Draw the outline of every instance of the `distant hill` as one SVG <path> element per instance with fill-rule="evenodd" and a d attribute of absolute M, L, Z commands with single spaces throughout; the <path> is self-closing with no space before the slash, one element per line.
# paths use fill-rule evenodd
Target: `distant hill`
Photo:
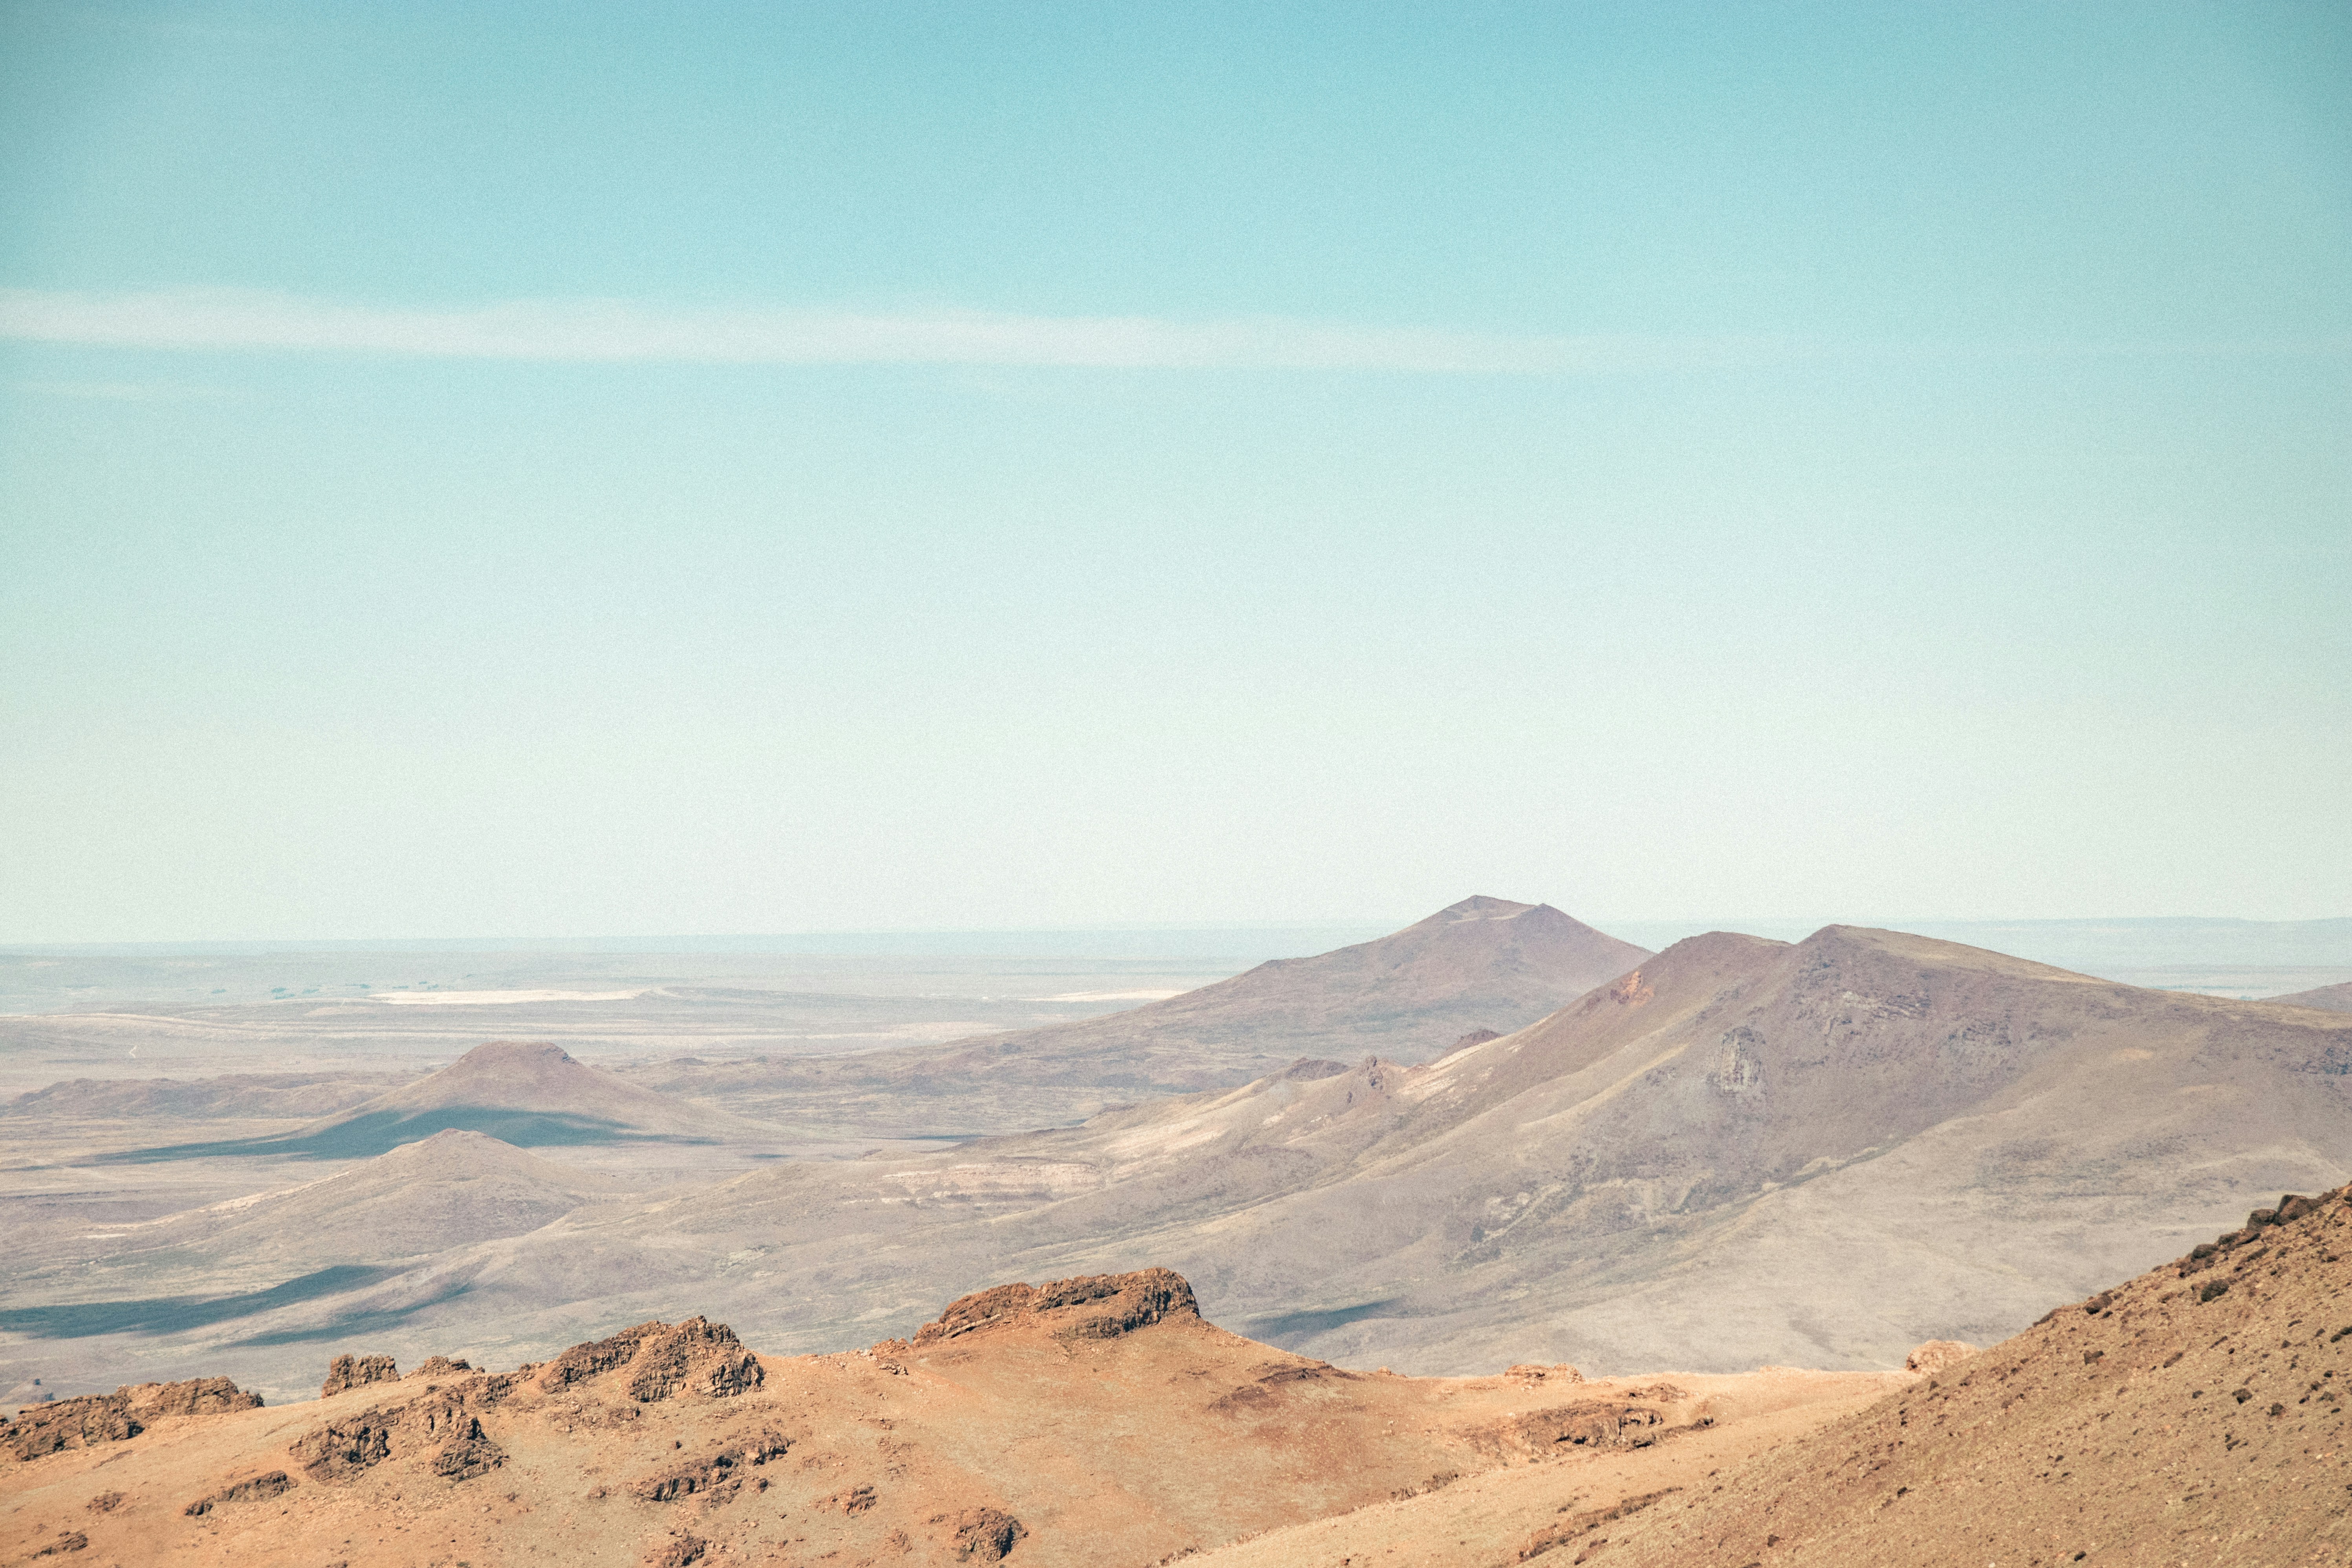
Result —
<path fill-rule="evenodd" d="M 534 1230 L 586 1203 L 614 1195 L 618 1185 L 610 1178 L 542 1160 L 478 1132 L 446 1129 L 321 1179 L 131 1225 L 108 1226 L 68 1237 L 28 1235 L 12 1251 L 8 1301 L 0 1308 L 0 1331 L 57 1341 L 126 1332 L 149 1335 L 197 1331 L 360 1288 L 397 1275 L 401 1264 Z"/>
<path fill-rule="evenodd" d="M 876 1128 L 970 1134 L 1075 1121 L 1116 1102 L 1238 1086 L 1304 1058 L 1353 1061 L 1372 1054 L 1410 1064 L 1438 1057 L 1469 1032 L 1515 1030 L 1645 960 L 1650 952 L 1594 930 L 1548 904 L 1530 905 L 1484 896 L 1466 899 L 1391 935 L 1312 957 L 1276 960 L 1183 994 L 1106 1016 L 1035 1029 L 834 1058 L 647 1068 L 645 1080 L 669 1092 L 701 1097 L 761 1117 L 820 1118 Z"/>
<path fill-rule="evenodd" d="M 2327 1011 L 2352 1013 L 2352 981 L 2270 998 L 2274 1003 L 2309 1007 Z"/>
<path fill-rule="evenodd" d="M 254 1118 L 320 1118 L 345 1109 L 407 1081 L 411 1075 L 379 1072 L 332 1076 L 319 1074 L 241 1074 L 196 1079 L 96 1079 L 85 1078 L 61 1081 L 0 1102 L 0 1118 L 167 1120 Z"/>
<path fill-rule="evenodd" d="M 215 1156 L 281 1155 L 314 1159 L 366 1159 L 450 1130 L 479 1132 L 517 1147 L 632 1142 L 712 1143 L 732 1139 L 768 1140 L 774 1131 L 721 1112 L 686 1104 L 573 1058 L 559 1047 L 543 1043 L 494 1041 L 477 1047 L 445 1068 L 373 1097 L 299 1132 L 265 1138 L 173 1145 L 106 1156 L 101 1163 L 138 1163 Z"/>

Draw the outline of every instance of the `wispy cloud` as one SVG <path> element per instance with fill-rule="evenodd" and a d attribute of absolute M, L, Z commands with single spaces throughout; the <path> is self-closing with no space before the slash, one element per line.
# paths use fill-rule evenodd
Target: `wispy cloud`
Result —
<path fill-rule="evenodd" d="M 215 387 L 168 383 L 28 381 L 16 384 L 22 389 L 37 395 L 89 400 L 145 403 L 216 400 L 233 395 L 229 391 Z"/>
<path fill-rule="evenodd" d="M 937 364 L 1103 368 L 1250 368 L 1440 374 L 1562 374 L 1736 363 L 1786 356 L 1793 345 L 1770 340 L 1488 334 L 1263 319 L 1182 321 L 1146 317 L 1042 317 L 951 311 L 908 313 L 765 310 L 664 310 L 610 300 L 523 300 L 452 310 L 362 306 L 273 292 L 209 289 L 105 293 L 0 289 L 0 339 L 163 350 L 322 353 L 520 362 L 824 364 Z"/>

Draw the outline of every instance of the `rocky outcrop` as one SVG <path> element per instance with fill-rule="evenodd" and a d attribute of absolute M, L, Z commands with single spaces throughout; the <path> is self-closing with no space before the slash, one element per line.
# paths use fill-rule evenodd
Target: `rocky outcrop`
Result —
<path fill-rule="evenodd" d="M 740 1394 L 761 1387 L 765 1376 L 757 1356 L 745 1348 L 730 1328 L 697 1317 L 674 1326 L 657 1321 L 639 1324 L 604 1340 L 572 1346 L 541 1370 L 536 1378 L 541 1390 L 555 1391 L 626 1368 L 628 1395 L 641 1404 L 657 1402 L 683 1390 L 721 1398 Z"/>
<path fill-rule="evenodd" d="M 1170 1318 L 1199 1318 L 1197 1302 L 1188 1281 L 1171 1270 L 1157 1268 L 1125 1274 L 1083 1277 L 1050 1282 L 1042 1288 L 1017 1282 L 971 1294 L 950 1302 L 937 1320 L 918 1331 L 911 1343 L 892 1341 L 875 1348 L 878 1356 L 887 1350 L 926 1349 L 985 1330 L 1036 1322 L 1064 1341 L 1111 1339 Z"/>
<path fill-rule="evenodd" d="M 144 1422 L 174 1415 L 189 1416 L 215 1415 L 263 1406 L 261 1395 L 240 1389 L 226 1376 L 134 1385 L 119 1391 L 127 1397 L 132 1415 Z"/>
<path fill-rule="evenodd" d="M 1946 1340 L 1925 1342 L 1910 1352 L 1905 1363 L 1906 1371 L 1927 1375 L 1936 1374 L 1978 1352 L 1979 1347 L 1963 1342 Z"/>
<path fill-rule="evenodd" d="M 697 1461 L 667 1468 L 639 1479 L 631 1488 L 632 1494 L 646 1501 L 670 1502 L 698 1495 L 709 1499 L 741 1489 L 748 1468 L 764 1465 L 784 1455 L 791 1447 L 790 1438 L 770 1428 L 751 1442 L 731 1447 Z"/>
<path fill-rule="evenodd" d="M 2228 1260 L 2237 1249 L 2261 1240 L 2269 1227 L 2294 1222 L 2320 1211 L 2329 1203 L 2347 1202 L 2352 1188 L 2344 1188 L 2315 1197 L 2293 1194 L 2284 1194 L 2275 1207 L 2258 1208 L 2251 1212 L 2244 1226 L 2219 1237 L 2214 1242 L 2200 1243 L 2174 1265 L 2177 1276 L 2184 1279 Z M 2209 1284 L 2204 1300 L 2212 1300 L 2227 1290 L 2227 1282 L 2217 1281 Z M 2259 1253 L 2239 1259 L 2239 1268 Z"/>
<path fill-rule="evenodd" d="M 933 1521 L 946 1525 L 956 1563 L 992 1563 L 1002 1561 L 1028 1532 L 1015 1517 L 999 1509 L 980 1507 L 966 1509 L 951 1516 L 942 1515 Z"/>
<path fill-rule="evenodd" d="M 321 1388 L 320 1398 L 328 1398 L 351 1389 L 382 1382 L 397 1382 L 400 1376 L 394 1357 L 387 1355 L 370 1355 L 355 1358 L 348 1353 L 334 1358 Z"/>
<path fill-rule="evenodd" d="M 240 1389 L 226 1377 L 126 1385 L 108 1394 L 93 1394 L 30 1407 L 5 1428 L 0 1446 L 22 1461 L 69 1448 L 125 1440 L 139 1435 L 156 1421 L 171 1417 L 210 1415 L 261 1406 L 261 1396 Z"/>
<path fill-rule="evenodd" d="M 503 1465 L 506 1453 L 486 1432 L 469 1405 L 496 1403 L 512 1379 L 478 1377 L 452 1390 L 434 1390 L 408 1405 L 378 1406 L 329 1422 L 297 1439 L 288 1450 L 314 1480 L 341 1483 L 386 1460 L 416 1453 L 428 1455 L 431 1472 L 453 1482 L 472 1479 Z"/>
<path fill-rule="evenodd" d="M 1497 1435 L 1504 1447 L 1543 1458 L 1574 1449 L 1622 1449 L 1647 1447 L 1664 1435 L 1666 1415 L 1653 1406 L 1626 1401 L 1588 1400 L 1521 1415 L 1502 1424 Z"/>
<path fill-rule="evenodd" d="M 121 1392 L 110 1394 L 79 1396 L 28 1409 L 5 1429 L 5 1446 L 17 1460 L 26 1461 L 73 1447 L 86 1447 L 131 1438 L 143 1430 L 143 1425 L 131 1415 L 127 1397 Z"/>
<path fill-rule="evenodd" d="M 187 1505 L 182 1511 L 187 1517 L 202 1517 L 222 1504 L 268 1500 L 290 1490 L 297 1484 L 283 1469 L 274 1470 L 236 1482 Z"/>

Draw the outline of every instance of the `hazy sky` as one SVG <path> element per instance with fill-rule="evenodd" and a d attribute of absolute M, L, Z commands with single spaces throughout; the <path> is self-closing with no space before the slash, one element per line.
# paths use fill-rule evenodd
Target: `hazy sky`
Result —
<path fill-rule="evenodd" d="M 1551 901 L 1592 919 L 1808 911 L 1856 917 L 2352 913 L 2352 14 L 2340 5 L 1419 6 L 173 6 L 0 4 L 0 941 L 711 932 L 1412 917 L 1474 890 Z"/>

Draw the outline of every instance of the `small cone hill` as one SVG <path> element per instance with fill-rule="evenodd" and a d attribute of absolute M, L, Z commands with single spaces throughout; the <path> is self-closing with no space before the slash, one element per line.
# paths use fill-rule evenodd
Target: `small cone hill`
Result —
<path fill-rule="evenodd" d="M 403 1376 L 386 1357 L 338 1357 L 322 1400 L 261 1409 L 223 1380 L 135 1388 L 37 1407 L 0 1433 L 0 1552 L 99 1563 L 819 1563 L 1151 1564 L 1198 1552 L 1217 1568 L 1298 1563 L 1562 1564 L 2337 1563 L 2352 1554 L 2344 1386 L 2352 1363 L 2352 1189 L 2284 1202 L 2157 1270 L 2063 1306 L 2001 1344 L 1924 1346 L 1902 1373 L 1678 1374 L 1590 1381 L 1568 1365 L 1522 1365 L 1488 1376 L 1427 1380 L 1339 1367 L 1246 1341 L 1203 1322 L 1187 1281 L 1166 1269 L 994 1288 L 960 1300 L 909 1337 L 837 1355 L 766 1358 L 707 1320 L 646 1322 L 504 1373 L 439 1357 Z"/>
<path fill-rule="evenodd" d="M 115 1160 L 142 1162 L 219 1155 L 280 1155 L 316 1159 L 367 1159 L 451 1130 L 479 1133 L 516 1147 L 649 1142 L 698 1143 L 772 1139 L 772 1131 L 719 1110 L 689 1104 L 577 1060 L 558 1046 L 542 1042 L 495 1041 L 475 1047 L 448 1067 L 376 1096 L 290 1135 L 142 1150 Z"/>

